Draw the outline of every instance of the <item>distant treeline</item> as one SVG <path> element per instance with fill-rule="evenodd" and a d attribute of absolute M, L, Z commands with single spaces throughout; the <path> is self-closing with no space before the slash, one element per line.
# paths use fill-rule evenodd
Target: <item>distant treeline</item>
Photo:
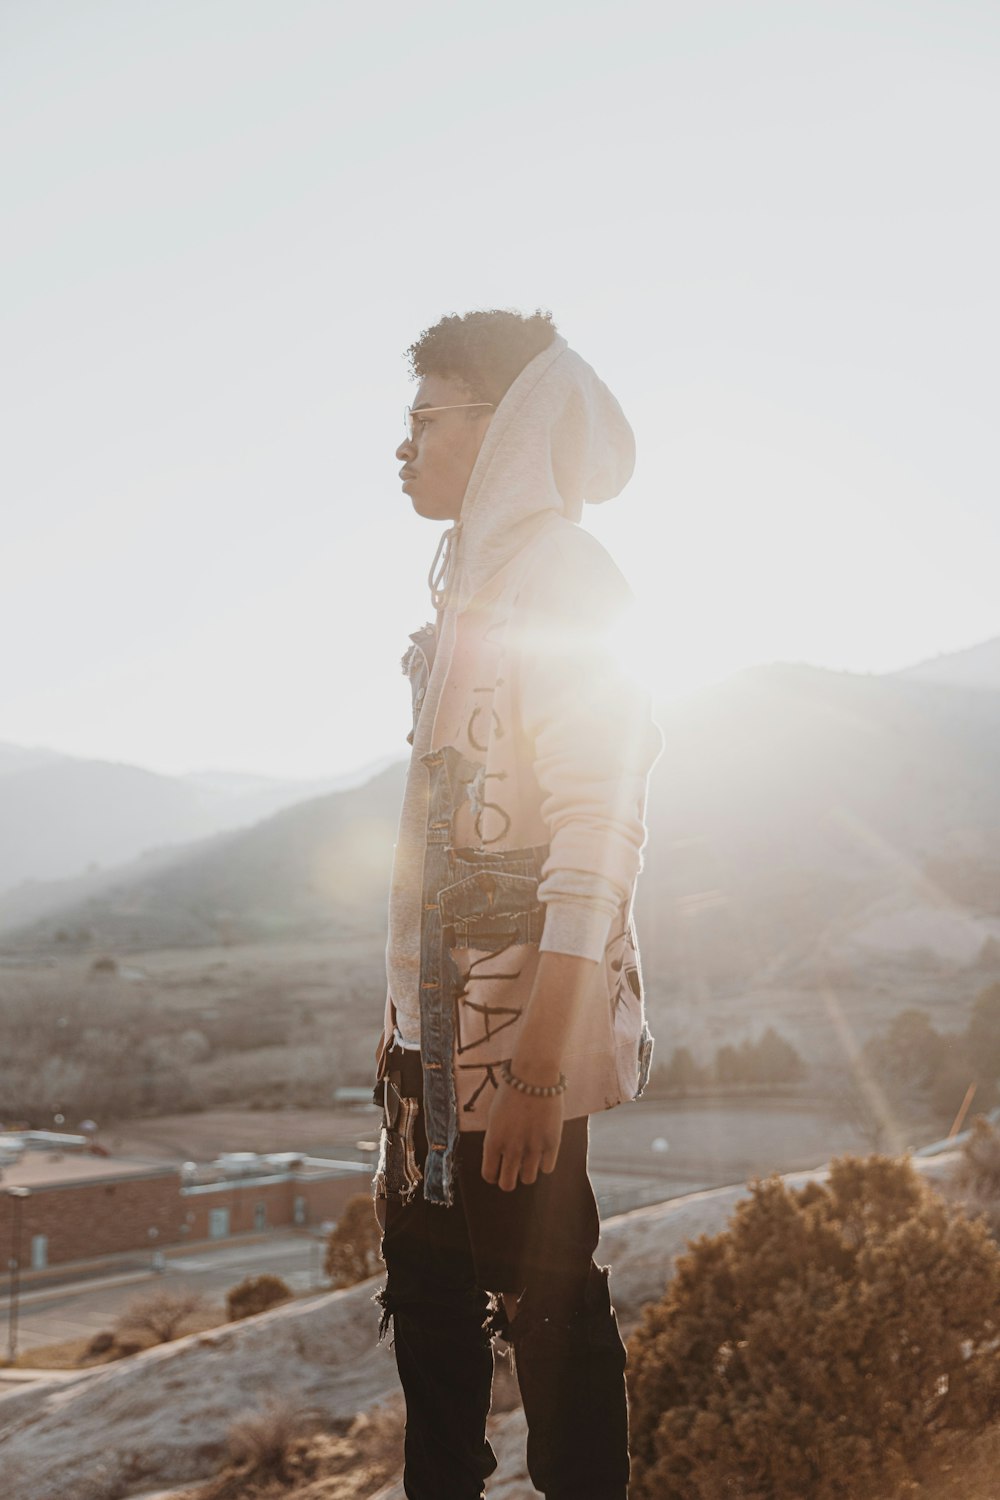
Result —
<path fill-rule="evenodd" d="M 757 1040 L 744 1039 L 738 1045 L 724 1044 L 717 1048 L 711 1064 L 700 1064 L 686 1045 L 675 1048 L 668 1061 L 652 1068 L 649 1083 L 649 1093 L 682 1095 L 695 1090 L 741 1086 L 763 1088 L 794 1084 L 805 1076 L 805 1064 L 794 1046 L 769 1026 Z"/>
<path fill-rule="evenodd" d="M 881 1090 L 894 1105 L 921 1103 L 944 1122 L 949 1124 L 962 1104 L 970 1085 L 975 1085 L 975 1112 L 985 1111 L 997 1103 L 1000 1074 L 1000 983 L 993 983 L 975 997 L 966 1027 L 960 1032 L 942 1033 L 935 1029 L 925 1011 L 914 1007 L 900 1012 L 884 1030 L 868 1041 L 863 1050 L 864 1060 Z"/>

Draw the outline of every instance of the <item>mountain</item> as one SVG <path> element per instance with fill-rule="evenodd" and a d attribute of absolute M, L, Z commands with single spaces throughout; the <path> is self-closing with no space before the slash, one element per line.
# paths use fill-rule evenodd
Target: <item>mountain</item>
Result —
<path fill-rule="evenodd" d="M 345 776 L 299 781 L 214 771 L 171 777 L 126 764 L 61 755 L 45 750 L 0 744 L 0 893 L 24 881 L 46 881 L 78 877 L 99 867 L 116 866 L 159 846 L 179 846 L 220 831 L 248 827 L 289 805 L 360 784 L 388 762 L 381 762 Z"/>
<path fill-rule="evenodd" d="M 943 683 L 958 686 L 1000 691 L 1000 635 L 972 647 L 939 655 L 889 675 L 904 679 Z"/>
<path fill-rule="evenodd" d="M 0 929 L 4 929 L 3 948 L 9 952 L 96 946 L 121 950 L 200 945 L 294 935 L 328 936 L 381 930 L 403 775 L 402 763 L 395 763 L 361 786 L 285 808 L 250 829 L 221 833 L 179 849 L 161 850 L 101 876 L 83 890 L 64 883 L 49 893 L 43 912 L 32 911 L 22 891 L 0 898 Z"/>
<path fill-rule="evenodd" d="M 10 773 L 58 761 L 64 761 L 72 758 L 41 747 L 24 747 L 5 742 L 0 742 L 0 778 Z"/>
<path fill-rule="evenodd" d="M 92 894 L 106 885 L 104 874 L 145 853 L 179 848 L 215 833 L 253 826 L 286 807 L 363 784 L 390 762 L 386 759 L 344 776 L 295 781 L 215 768 L 169 777 L 127 764 L 64 755 L 42 747 L 26 747 L 0 742 L 0 893 L 16 897 L 26 915 L 51 905 L 50 896 Z M 728 729 L 747 737 L 735 705 L 746 696 L 746 683 L 777 683 L 783 673 L 801 674 L 795 682 L 824 681 L 824 692 L 854 694 L 862 714 L 872 712 L 881 689 L 888 704 L 893 688 L 903 684 L 1000 691 L 1000 636 L 965 650 L 944 654 L 893 673 L 877 675 L 823 673 L 820 669 L 777 665 L 735 674 L 718 702 L 719 713 L 730 700 L 736 716 Z M 684 700 L 677 729 L 681 741 L 696 730 L 699 715 L 717 700 L 697 693 Z M 64 893 L 15 888 L 21 882 L 75 881 Z M 778 741 L 766 758 L 772 767 L 781 768 L 786 747 Z M 718 764 L 723 789 L 732 782 L 726 765 Z M 853 686 L 834 689 L 838 676 Z M 696 766 L 691 768 L 695 789 L 700 780 Z M 673 731 L 673 708 L 665 711 Z M 864 698 L 867 683 L 876 696 Z M 738 764 L 733 773 L 742 786 Z M 752 793 L 759 801 L 760 785 Z"/>
<path fill-rule="evenodd" d="M 180 780 L 205 794 L 239 804 L 242 813 L 241 824 L 257 821 L 293 801 L 302 801 L 334 791 L 346 790 L 363 784 L 400 757 L 385 756 L 343 775 L 303 780 L 281 779 L 250 773 L 215 770 L 185 773 Z"/>
<path fill-rule="evenodd" d="M 665 749 L 652 775 L 648 811 L 650 834 L 636 905 L 648 989 L 666 1011 L 728 996 L 738 1008 L 755 988 L 819 983 L 832 967 L 862 986 L 874 983 L 881 965 L 911 965 L 921 984 L 941 988 L 939 971 L 966 975 L 947 990 L 958 1000 L 1000 948 L 1000 695 L 891 675 L 882 677 L 781 664 L 749 669 L 661 710 Z M 51 952 L 56 943 L 119 948 L 211 944 L 223 937 L 262 940 L 278 935 L 369 932 L 376 949 L 384 940 L 385 902 L 404 768 L 394 764 L 361 786 L 297 804 L 244 831 L 222 834 L 100 874 L 101 887 L 47 890 L 48 915 L 26 909 L 22 892 L 0 901 L 5 950 Z"/>
<path fill-rule="evenodd" d="M 974 967 L 1000 931 L 1000 694 L 895 676 L 877 677 L 778 663 L 739 672 L 720 685 L 671 706 L 661 719 L 667 745 L 650 784 L 648 858 L 636 901 L 645 968 L 652 981 L 696 1007 L 725 993 L 746 1007 L 748 991 L 797 983 L 822 984 L 838 967 L 847 985 L 872 985 L 883 960 L 898 980 L 901 961 L 925 966 L 927 987 L 943 988 L 936 968 Z M 956 1001 L 968 986 L 950 985 Z M 962 948 L 948 925 L 962 929 Z"/>

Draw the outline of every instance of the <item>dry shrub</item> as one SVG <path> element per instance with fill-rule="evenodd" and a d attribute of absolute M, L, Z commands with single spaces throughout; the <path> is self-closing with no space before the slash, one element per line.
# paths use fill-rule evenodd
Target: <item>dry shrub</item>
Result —
<path fill-rule="evenodd" d="M 115 1336 L 113 1332 L 105 1330 L 94 1334 L 88 1342 L 85 1352 L 87 1356 L 95 1356 L 107 1353 L 115 1346 Z"/>
<path fill-rule="evenodd" d="M 206 1299 L 198 1292 L 171 1291 L 167 1288 L 158 1288 L 132 1298 L 116 1323 L 116 1333 L 140 1332 L 150 1335 L 155 1343 L 164 1343 L 178 1337 L 185 1324 L 194 1319 L 206 1316 L 209 1309 Z"/>
<path fill-rule="evenodd" d="M 224 1471 L 192 1493 L 191 1500 L 284 1500 L 292 1495 L 322 1500 L 368 1500 L 399 1472 L 402 1464 L 405 1412 L 401 1395 L 351 1419 L 324 1418 L 317 1412 L 298 1413 L 286 1404 L 245 1418 L 233 1428 L 229 1460 Z"/>
<path fill-rule="evenodd" d="M 1000 1198 L 1000 1135 L 985 1116 L 977 1115 L 973 1120 L 969 1136 L 963 1144 L 961 1161 L 957 1177 L 958 1184 L 983 1197 Z"/>
<path fill-rule="evenodd" d="M 328 1239 L 324 1268 L 334 1288 L 347 1287 L 376 1274 L 381 1269 L 380 1248 L 381 1236 L 370 1194 L 357 1194 L 346 1201 L 340 1218 Z"/>
<path fill-rule="evenodd" d="M 318 1422 L 318 1414 L 312 1410 L 305 1410 L 284 1397 L 271 1397 L 258 1410 L 248 1413 L 231 1424 L 227 1436 L 228 1463 L 224 1471 L 198 1492 L 198 1500 L 245 1500 L 251 1496 L 269 1496 L 286 1488 L 305 1484 L 315 1475 L 318 1461 L 312 1436 Z"/>
<path fill-rule="evenodd" d="M 936 1436 L 932 1450 L 918 1466 L 913 1489 L 905 1491 L 905 1500 L 997 1500 L 997 1475 L 1000 1471 L 1000 1426 L 991 1425 L 978 1434 L 958 1432 L 945 1432 Z"/>
<path fill-rule="evenodd" d="M 1000 1407 L 1000 1254 L 982 1225 L 955 1214 L 919 1177 L 908 1160 L 874 1155 L 833 1161 L 828 1182 L 792 1191 L 777 1176 L 755 1184 L 720 1235 L 699 1237 L 678 1260 L 676 1276 L 661 1301 L 648 1307 L 628 1346 L 634 1500 L 865 1500 L 894 1493 L 936 1427 L 980 1425 Z"/>
<path fill-rule="evenodd" d="M 1000 1240 L 1000 1134 L 984 1115 L 974 1117 L 969 1135 L 963 1144 L 961 1155 L 953 1180 L 952 1187 L 966 1215 L 981 1215 L 994 1239 Z"/>
<path fill-rule="evenodd" d="M 272 1398 L 257 1412 L 244 1416 L 231 1425 L 228 1435 L 228 1450 L 232 1462 L 253 1477 L 287 1479 L 291 1457 L 307 1426 L 306 1418 L 299 1408 L 283 1398 Z"/>
<path fill-rule="evenodd" d="M 355 1418 L 345 1435 L 328 1440 L 321 1472 L 336 1477 L 336 1486 L 329 1491 L 341 1500 L 370 1500 L 387 1482 L 398 1474 L 402 1466 L 405 1420 L 405 1409 L 401 1397 L 396 1397 Z"/>
<path fill-rule="evenodd" d="M 265 1273 L 246 1278 L 227 1292 L 226 1304 L 229 1321 L 235 1321 L 261 1313 L 293 1297 L 292 1290 L 281 1277 Z"/>

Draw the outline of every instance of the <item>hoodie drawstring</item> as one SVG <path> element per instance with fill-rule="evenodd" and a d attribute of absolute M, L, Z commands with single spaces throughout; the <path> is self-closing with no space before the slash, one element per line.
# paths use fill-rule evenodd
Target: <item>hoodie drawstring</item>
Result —
<path fill-rule="evenodd" d="M 444 603 L 452 580 L 458 538 L 461 531 L 462 523 L 459 519 L 441 535 L 428 576 L 428 582 L 434 609 L 439 611 Z"/>

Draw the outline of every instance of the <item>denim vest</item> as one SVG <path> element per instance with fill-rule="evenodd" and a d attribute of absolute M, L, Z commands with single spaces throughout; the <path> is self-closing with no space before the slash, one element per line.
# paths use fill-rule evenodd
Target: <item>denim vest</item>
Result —
<path fill-rule="evenodd" d="M 427 843 L 422 886 L 423 919 L 420 960 L 421 1051 L 424 1081 L 424 1120 L 429 1150 L 425 1165 L 424 1197 L 433 1202 L 452 1204 L 454 1153 L 459 1133 L 458 1110 L 452 1064 L 456 1053 L 455 1011 L 466 986 L 449 950 L 462 947 L 495 954 L 511 946 L 540 942 L 545 912 L 536 894 L 549 845 L 507 851 L 452 847 L 452 822 L 459 805 L 474 795 L 476 778 L 481 768 L 450 745 L 421 757 L 429 776 Z M 487 1086 L 498 1087 L 491 1063 L 462 1063 L 459 1046 L 457 1067 L 481 1070 L 484 1076 L 471 1101 Z M 491 1006 L 483 1017 L 485 1037 L 493 1037 L 505 1026 L 503 1007 Z"/>
<path fill-rule="evenodd" d="M 407 1008 L 419 1014 L 424 1120 L 428 1144 L 422 1184 L 426 1201 L 446 1205 L 453 1203 L 455 1156 L 460 1132 L 486 1130 L 490 1106 L 500 1084 L 498 1066 L 512 1056 L 538 968 L 547 905 L 537 898 L 545 864 L 551 863 L 548 817 L 544 815 L 517 696 L 518 631 L 508 637 L 508 621 L 516 617 L 520 574 L 506 578 L 496 598 L 485 598 L 460 618 L 461 648 L 453 646 L 455 692 L 435 700 L 433 738 L 417 739 L 436 655 L 436 627 L 427 624 L 414 634 L 402 664 L 412 691 L 414 761 L 410 773 L 419 789 L 420 864 L 412 857 L 416 842 L 409 843 L 406 969 Z M 602 962 L 596 964 L 566 1052 L 569 1087 L 564 1101 L 567 1119 L 605 1109 L 640 1096 L 648 1078 L 653 1042 L 644 1014 L 643 985 L 629 894 L 611 922 Z M 643 818 L 645 760 L 651 763 L 660 736 L 645 729 L 644 712 L 623 680 L 607 698 L 612 719 L 623 713 L 630 724 L 622 739 L 622 785 L 630 785 L 636 803 L 618 801 L 618 818 Z M 376 1099 L 381 1103 L 395 1020 L 391 977 L 377 1059 Z M 403 1192 L 418 1190 L 413 1171 L 399 1177 Z M 387 1146 L 399 1147 L 396 1130 Z"/>

